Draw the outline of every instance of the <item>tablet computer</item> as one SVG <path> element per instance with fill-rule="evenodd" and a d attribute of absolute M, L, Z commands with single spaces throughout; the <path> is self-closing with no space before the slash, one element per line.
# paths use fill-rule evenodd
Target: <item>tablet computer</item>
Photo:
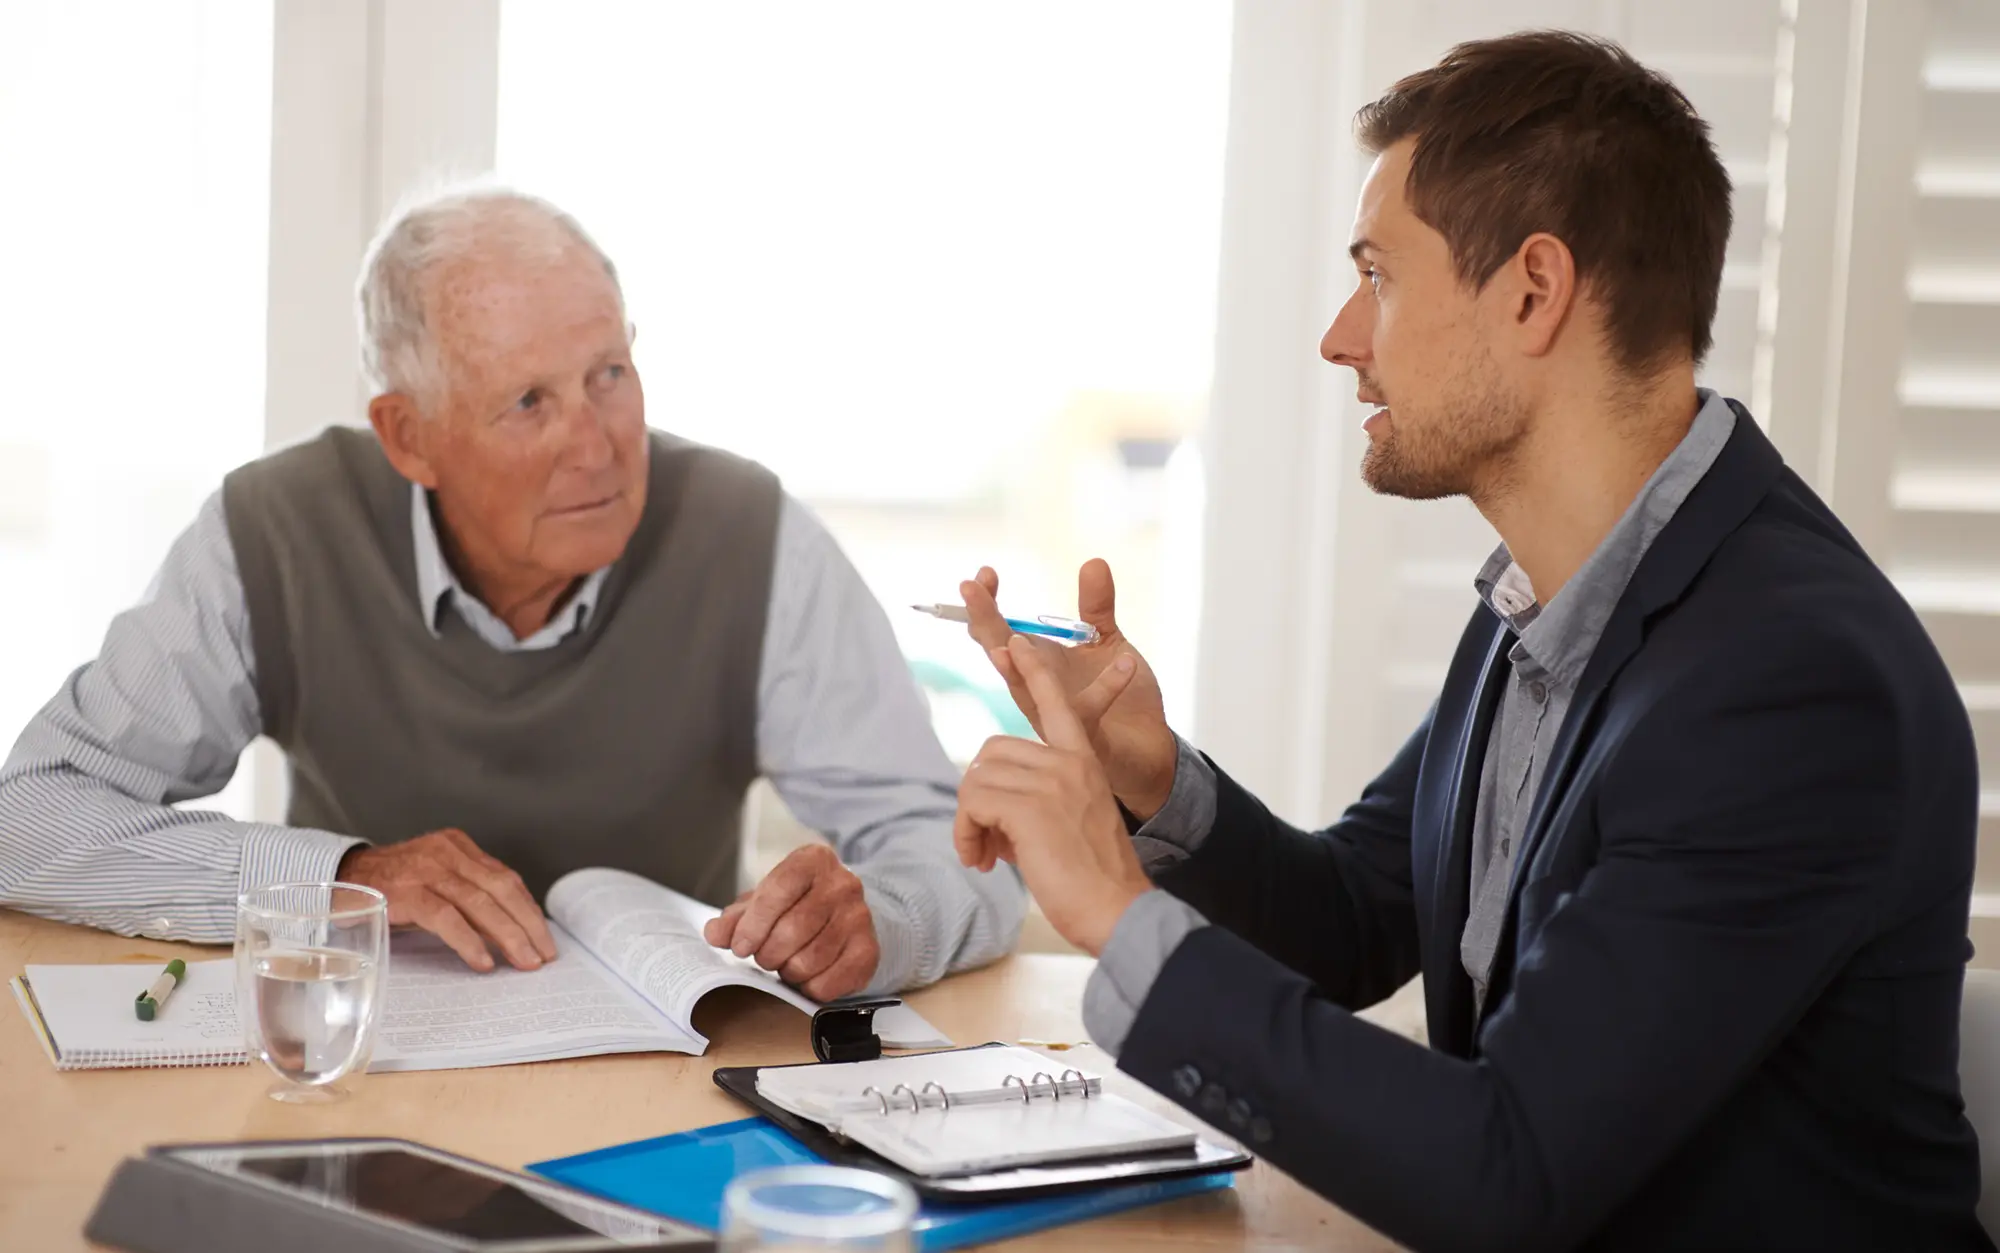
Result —
<path fill-rule="evenodd" d="M 404 1139 L 344 1139 L 157 1146 L 120 1168 L 91 1222 L 91 1238 L 146 1253 L 158 1250 L 272 1247 L 248 1243 L 257 1231 L 283 1229 L 285 1248 L 300 1253 L 320 1248 L 464 1251 L 468 1253 L 585 1253 L 637 1249 L 702 1250 L 714 1248 L 709 1232 L 534 1177 L 508 1171 Z M 125 1186 L 121 1204 L 120 1178 L 135 1168 L 147 1178 Z"/>

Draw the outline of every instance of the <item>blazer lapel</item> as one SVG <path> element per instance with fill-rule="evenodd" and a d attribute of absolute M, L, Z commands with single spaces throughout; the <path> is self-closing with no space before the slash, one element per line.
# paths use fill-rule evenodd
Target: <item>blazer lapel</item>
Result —
<path fill-rule="evenodd" d="M 1724 541 L 1736 530 L 1770 491 L 1784 471 L 1783 460 L 1745 409 L 1729 400 L 1738 422 L 1720 455 L 1653 542 L 1617 604 L 1578 686 L 1537 793 L 1511 873 L 1508 900 L 1509 921 L 1519 891 L 1547 832 L 1550 816 L 1567 790 L 1581 752 L 1609 686 L 1642 645 L 1647 624 L 1681 598 Z"/>
<path fill-rule="evenodd" d="M 1516 633 L 1497 620 L 1458 732 L 1450 780 L 1449 805 L 1435 851 L 1429 931 L 1438 955 L 1425 977 L 1429 1032 L 1433 1046 L 1461 1056 L 1468 1052 L 1472 1041 L 1471 986 L 1458 960 L 1456 939 L 1463 930 L 1469 913 L 1469 849 L 1487 747 L 1497 706 L 1511 668 L 1509 651 Z"/>

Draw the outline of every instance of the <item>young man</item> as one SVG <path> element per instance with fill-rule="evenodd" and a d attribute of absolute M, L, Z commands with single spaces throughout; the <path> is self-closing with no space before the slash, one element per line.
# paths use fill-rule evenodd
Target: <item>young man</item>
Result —
<path fill-rule="evenodd" d="M 994 740 L 962 787 L 956 838 L 967 864 L 1016 863 L 1057 929 L 1101 958 L 1083 1009 L 1090 1031 L 1125 1067 L 1395 1239 L 1423 1249 L 1992 1248 L 1974 1219 L 1980 1173 L 1955 1069 L 1978 786 L 1970 728 L 1948 672 L 1910 609 L 1737 404 L 1697 388 L 1730 229 L 1729 184 L 1703 125 L 1680 92 L 1609 44 L 1539 32 L 1462 46 L 1362 111 L 1358 130 L 1377 159 L 1362 191 L 1351 247 L 1360 282 L 1322 341 L 1322 356 L 1357 371 L 1370 442 L 1361 473 L 1374 490 L 1417 499 L 1468 495 L 1506 541 L 1474 580 L 1480 597 L 1432 714 L 1354 807 L 1320 833 L 1291 829 L 1167 729 L 1149 671 L 1115 626 L 1109 570 L 1085 567 L 1080 607 L 1104 641 L 1067 651 L 1007 636 L 991 570 L 964 586 L 974 630 L 1048 743 Z M 1427 1050 L 1351 1016 L 1422 972 L 1432 1045 Z"/>

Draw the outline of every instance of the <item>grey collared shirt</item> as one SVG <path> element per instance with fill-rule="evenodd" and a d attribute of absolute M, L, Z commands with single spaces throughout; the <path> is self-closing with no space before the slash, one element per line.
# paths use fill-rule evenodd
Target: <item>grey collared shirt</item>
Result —
<path fill-rule="evenodd" d="M 1474 983 L 1476 1008 L 1482 1007 L 1506 916 L 1514 861 L 1547 762 L 1579 683 L 1610 616 L 1651 544 L 1712 465 L 1733 432 L 1737 416 L 1720 395 L 1700 388 L 1700 407 L 1686 437 L 1660 465 L 1598 547 L 1547 606 L 1540 606 L 1529 581 L 1503 544 L 1484 564 L 1474 583 L 1484 602 L 1519 634 L 1510 652 L 1512 667 L 1482 767 L 1471 851 L 1471 908 L 1459 945 L 1461 960 Z M 1094 1041 L 1114 1055 L 1120 1051 L 1143 1002 L 1172 952 L 1190 932 L 1208 923 L 1197 910 L 1157 889 L 1138 898 L 1119 921 L 1086 988 L 1082 1017 Z M 1133 837 L 1143 863 L 1152 874 L 1194 854 L 1214 826 L 1216 782 L 1209 764 L 1183 740 L 1169 801 Z"/>

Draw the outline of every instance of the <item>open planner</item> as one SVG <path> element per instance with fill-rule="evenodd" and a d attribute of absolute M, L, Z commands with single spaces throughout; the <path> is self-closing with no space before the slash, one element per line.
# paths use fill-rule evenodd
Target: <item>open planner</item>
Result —
<path fill-rule="evenodd" d="M 717 1082 L 768 1112 L 779 1111 L 788 1130 L 808 1124 L 839 1145 L 858 1146 L 922 1182 L 977 1178 L 1025 1192 L 1056 1183 L 1106 1182 L 1132 1176 L 1232 1169 L 1248 1162 L 1247 1156 L 1203 1142 L 1196 1128 L 1107 1091 L 1100 1076 L 1020 1048 L 992 1045 L 853 1063 L 771 1067 L 749 1071 L 751 1092 L 745 1092 L 744 1070 L 717 1072 Z M 1083 1168 L 1065 1173 L 1035 1173 L 1066 1165 Z"/>
<path fill-rule="evenodd" d="M 464 1068 L 625 1052 L 703 1053 L 708 1042 L 691 1024 L 699 999 L 724 986 L 748 987 L 770 994 L 810 1015 L 819 1006 L 752 961 L 709 946 L 700 931 L 720 911 L 638 876 L 610 869 L 585 869 L 563 877 L 548 892 L 547 912 L 560 957 L 535 972 L 502 966 L 489 973 L 474 972 L 440 940 L 421 932 L 400 932 L 393 938 L 370 1071 Z M 158 972 L 158 965 L 31 966 L 12 983 L 15 996 L 58 1069 L 229 1064 L 247 1060 L 235 1004 L 233 960 L 188 962 L 185 978 L 151 1023 L 136 1020 L 132 999 Z M 907 1005 L 877 1011 L 874 1028 L 891 1047 L 924 1047 L 950 1043 Z"/>

